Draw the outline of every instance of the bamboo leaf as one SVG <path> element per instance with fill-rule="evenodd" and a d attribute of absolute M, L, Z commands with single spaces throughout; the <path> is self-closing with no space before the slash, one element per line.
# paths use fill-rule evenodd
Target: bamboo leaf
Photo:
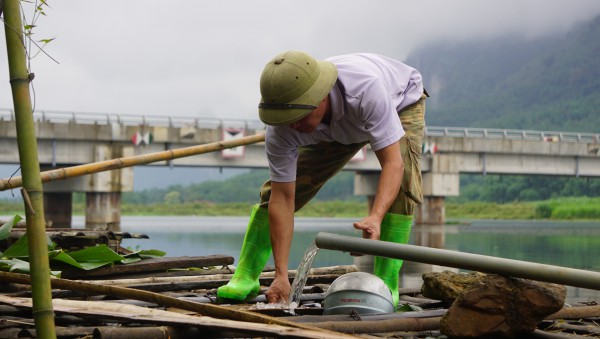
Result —
<path fill-rule="evenodd" d="M 7 239 L 10 234 L 10 232 L 14 226 L 16 226 L 18 222 L 22 220 L 22 216 L 16 215 L 10 219 L 4 224 L 0 227 L 0 240 L 2 240 Z"/>
<path fill-rule="evenodd" d="M 126 255 L 123 257 L 128 258 L 138 256 L 143 259 L 148 258 L 158 258 L 166 256 L 166 252 L 154 249 L 151 250 L 140 250 Z"/>
<path fill-rule="evenodd" d="M 16 257 L 25 258 L 29 256 L 28 237 L 26 233 L 22 236 L 14 243 L 4 252 L 4 256 L 10 258 L 18 258 Z M 51 240 L 46 234 L 46 242 L 48 250 L 54 250 L 54 244 Z"/>
<path fill-rule="evenodd" d="M 13 259 L 7 260 L 0 260 L 0 269 L 4 271 L 23 273 L 29 274 L 30 273 L 30 269 L 29 262 L 14 258 Z"/>
<path fill-rule="evenodd" d="M 120 262 L 123 264 L 129 264 L 141 261 L 142 259 L 138 257 L 129 257 L 131 258 L 126 258 Z"/>
<path fill-rule="evenodd" d="M 0 260 L 0 271 L 5 271 L 22 273 L 29 274 L 30 272 L 30 266 L 29 262 L 14 258 L 9 260 Z M 60 278 L 61 272 L 59 271 L 50 271 L 50 275 Z"/>
<path fill-rule="evenodd" d="M 28 240 L 27 234 L 24 234 L 4 252 L 4 256 L 10 258 L 24 257 L 28 257 L 29 253 L 28 252 Z"/>
<path fill-rule="evenodd" d="M 115 260 L 113 260 L 116 253 L 109 249 L 113 254 L 111 254 L 103 249 L 95 250 L 97 254 L 94 260 L 84 259 L 88 254 L 80 255 L 76 254 L 74 259 L 71 253 L 67 253 L 61 250 L 50 252 L 50 258 L 54 261 L 59 261 L 66 264 L 85 270 L 90 270 L 107 265 L 112 265 Z M 93 250 L 88 252 L 94 252 Z M 96 246 L 96 248 L 101 246 Z"/>
<path fill-rule="evenodd" d="M 69 252 L 69 255 L 74 259 L 79 262 L 91 262 L 100 261 L 104 262 L 108 261 L 112 262 L 116 261 L 120 261 L 124 259 L 124 257 L 116 253 L 105 244 L 102 244 L 97 246 L 85 248 L 79 251 Z"/>

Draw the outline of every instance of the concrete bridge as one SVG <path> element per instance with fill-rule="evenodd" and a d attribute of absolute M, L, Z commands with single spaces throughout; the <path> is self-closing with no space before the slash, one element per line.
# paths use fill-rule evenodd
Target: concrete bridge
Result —
<path fill-rule="evenodd" d="M 459 173 L 502 174 L 526 174 L 589 177 L 600 176 L 600 134 L 469 128 L 437 127 L 427 126 L 423 149 L 422 168 L 425 200 L 417 213 L 417 223 L 440 224 L 444 223 L 444 197 L 459 195 Z M 170 117 L 47 111 L 34 112 L 40 166 L 44 170 L 187 147 L 264 132 L 264 125 L 258 121 L 181 117 Z M 133 190 L 133 168 L 125 168 L 44 184 L 46 219 L 53 221 L 53 225 L 61 227 L 70 226 L 71 216 L 72 192 L 86 192 L 86 227 L 105 226 L 109 224 L 120 225 L 120 204 L 121 192 Z M 263 143 L 259 143 L 190 157 L 154 163 L 153 166 L 177 166 L 267 168 Z M 355 194 L 373 197 L 380 168 L 374 152 L 365 147 L 344 169 L 355 172 Z M 0 109 L 0 164 L 19 163 L 15 118 L 12 111 Z"/>

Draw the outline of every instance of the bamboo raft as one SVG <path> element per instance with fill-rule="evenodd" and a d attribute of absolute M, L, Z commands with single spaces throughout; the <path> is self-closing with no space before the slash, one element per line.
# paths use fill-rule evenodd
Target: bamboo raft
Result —
<path fill-rule="evenodd" d="M 267 306 L 264 293 L 275 275 L 271 267 L 267 267 L 260 276 L 261 292 L 257 297 L 242 304 L 220 304 L 216 297 L 216 289 L 229 281 L 233 272 L 229 267 L 233 262 L 233 258 L 224 254 L 199 257 L 178 257 L 146 259 L 136 263 L 101 268 L 89 271 L 65 268 L 61 279 L 52 279 L 52 296 L 57 338 L 144 338 L 245 337 L 342 338 L 351 337 L 440 338 L 440 321 L 450 305 L 424 297 L 419 289 L 400 289 L 400 301 L 416 310 L 382 315 L 323 315 L 322 303 L 331 282 L 341 275 L 358 270 L 354 265 L 314 268 L 310 270 L 299 307 L 292 310 Z M 0 338 L 36 338 L 32 306 L 29 275 L 0 272 Z M 542 338 L 600 337 L 600 306 L 591 304 L 564 308 L 541 322 L 531 337 Z M 108 232 L 63 229 L 49 232 L 51 238 L 63 240 L 65 244 L 77 244 L 76 238 L 84 237 L 87 241 L 103 243 L 108 239 L 146 236 Z M 296 271 L 291 270 L 290 283 L 295 276 Z M 16 238 L 20 230 L 16 229 L 12 238 Z"/>

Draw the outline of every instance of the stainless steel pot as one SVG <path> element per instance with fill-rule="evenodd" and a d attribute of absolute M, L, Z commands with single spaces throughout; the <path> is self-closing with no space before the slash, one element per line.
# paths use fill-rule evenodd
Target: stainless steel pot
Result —
<path fill-rule="evenodd" d="M 334 280 L 328 289 L 327 294 L 323 302 L 324 311 L 324 315 L 333 315 L 348 314 L 353 310 L 358 314 L 394 313 L 394 308 L 391 293 L 389 289 L 381 279 L 375 275 L 363 272 L 351 272 L 343 275 Z"/>

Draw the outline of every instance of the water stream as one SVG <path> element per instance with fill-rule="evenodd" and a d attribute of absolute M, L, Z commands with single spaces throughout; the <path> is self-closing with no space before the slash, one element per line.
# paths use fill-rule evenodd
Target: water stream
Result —
<path fill-rule="evenodd" d="M 289 308 L 293 310 L 300 304 L 300 299 L 308 277 L 309 271 L 312 265 L 314 259 L 319 249 L 313 241 L 308 247 L 298 267 L 296 275 L 291 286 L 290 295 L 288 299 L 289 304 Z"/>

